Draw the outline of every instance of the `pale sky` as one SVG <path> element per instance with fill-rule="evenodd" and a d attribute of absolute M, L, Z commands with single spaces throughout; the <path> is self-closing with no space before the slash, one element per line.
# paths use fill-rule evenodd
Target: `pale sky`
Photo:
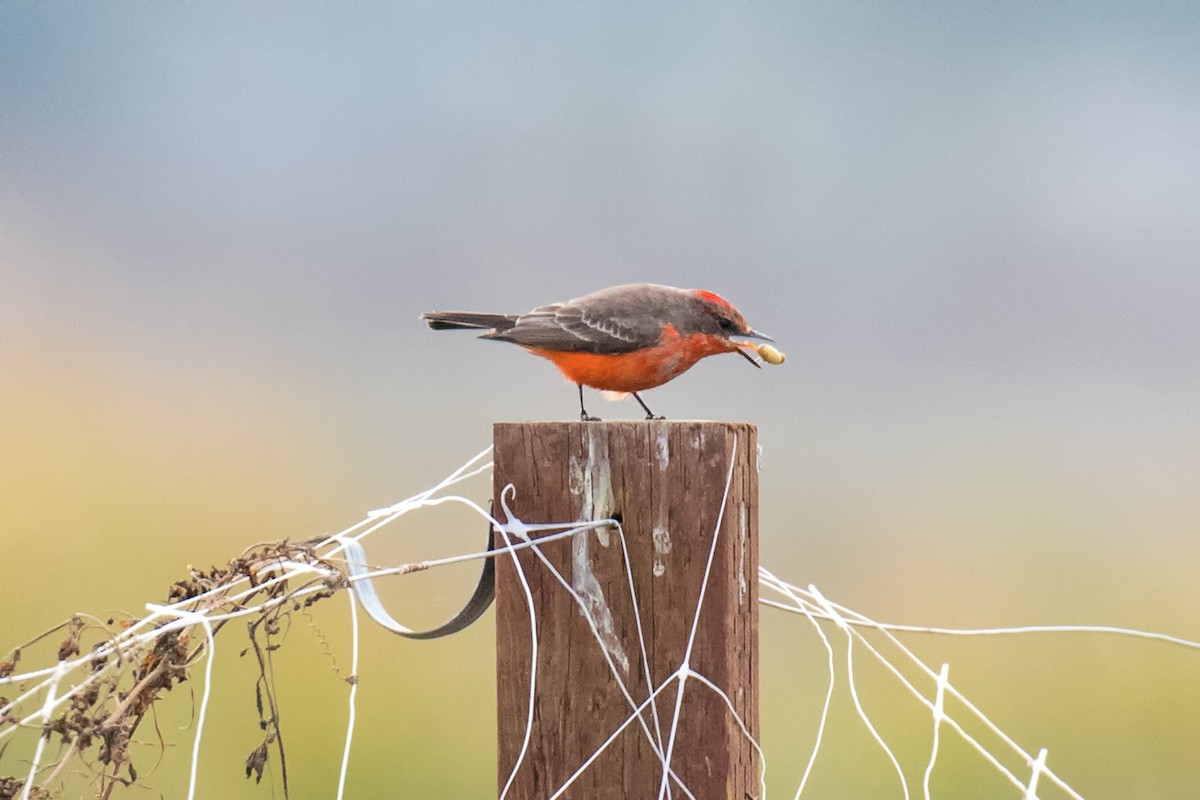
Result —
<path fill-rule="evenodd" d="M 754 371 L 738 357 L 711 358 L 645 399 L 670 418 L 749 419 L 761 428 L 763 561 L 781 576 L 892 620 L 977 626 L 1069 621 L 1131 625 L 1196 637 L 1195 565 L 1200 553 L 1200 3 L 902 3 L 0 2 L 0 495 L 0 583 L 25 605 L 13 619 L 55 622 L 73 611 L 144 604 L 187 563 L 220 563 L 250 542 L 331 531 L 428 486 L 489 444 L 494 420 L 574 418 L 576 394 L 545 362 L 504 345 L 426 329 L 417 314 L 434 308 L 516 312 L 614 284 L 647 281 L 719 291 L 789 354 L 786 365 Z M 1194 784 L 1194 748 L 1137 773 L 1081 727 L 1050 742 L 1085 760 L 1083 792 L 1123 780 L 1151 794 Z M 1110 722 L 1096 726 L 1125 744 L 1159 725 L 1150 704 L 1113 683 Z M 589 399 L 589 410 L 607 418 L 640 418 L 637 405 Z M 117 582 L 94 565 L 134 553 L 138 573 Z M 438 712 L 419 724 L 457 744 L 459 722 Z M 44 575 L 28 565 L 55 565 L 54 603 L 35 591 Z M 474 786 L 490 786 L 490 758 L 472 759 Z M 457 655 L 446 681 L 474 663 Z M 1182 748 L 1196 733 L 1161 734 Z"/>

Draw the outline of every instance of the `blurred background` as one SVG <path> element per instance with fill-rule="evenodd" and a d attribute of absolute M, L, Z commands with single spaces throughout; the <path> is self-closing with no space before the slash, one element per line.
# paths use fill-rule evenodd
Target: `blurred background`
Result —
<path fill-rule="evenodd" d="M 646 400 L 667 417 L 753 420 L 762 435 L 762 562 L 779 575 L 882 620 L 933 625 L 1114 624 L 1200 637 L 1200 8 L 1186 3 L 519 3 L 7 3 L 0 11 L 0 650 L 78 611 L 139 613 L 192 565 L 222 564 L 253 542 L 333 532 L 434 482 L 489 444 L 493 421 L 574 418 L 576 394 L 547 364 L 514 348 L 427 330 L 417 314 L 432 309 L 519 311 L 621 282 L 649 281 L 721 292 L 790 356 L 786 366 L 755 371 L 736 357 L 709 359 Z M 912 641 L 1027 750 L 1049 747 L 1049 765 L 1087 797 L 1195 797 L 1200 778 L 1200 656 L 1160 644 L 1089 635 Z M 451 640 L 415 644 L 367 630 L 348 796 L 481 797 L 495 794 L 492 618 Z M 345 720 L 346 606 L 341 599 L 291 631 L 278 667 L 294 797 L 332 797 Z M 763 732 L 771 793 L 790 797 L 808 756 L 825 687 L 824 649 L 803 623 L 764 611 Z M 243 633 L 227 631 L 199 785 L 206 796 L 273 797 L 243 778 L 243 759 L 260 741 Z M 848 708 L 845 684 L 807 797 L 899 797 L 895 773 Z M 929 718 L 864 666 L 862 695 L 918 787 L 930 740 Z M 465 514 L 425 514 L 375 545 L 372 558 L 392 563 L 477 547 L 485 532 Z M 153 744 L 138 759 L 145 783 L 168 798 L 183 792 L 193 706 L 182 687 L 162 767 Z M 962 749 L 946 743 L 933 788 L 946 796 L 1011 797 L 1014 790 Z M 433 622 L 466 596 L 470 570 L 395 588 L 408 622 Z M 605 418 L 640 418 L 640 408 L 590 399 Z"/>

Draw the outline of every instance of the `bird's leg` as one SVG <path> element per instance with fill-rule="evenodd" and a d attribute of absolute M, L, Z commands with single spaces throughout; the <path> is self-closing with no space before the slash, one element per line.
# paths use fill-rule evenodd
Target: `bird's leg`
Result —
<path fill-rule="evenodd" d="M 632 396 L 641 406 L 647 413 L 646 420 L 662 420 L 666 417 L 660 416 L 656 416 L 648 407 L 636 392 L 632 392 Z"/>
<path fill-rule="evenodd" d="M 588 415 L 584 406 L 583 397 L 583 387 L 581 383 L 577 385 L 579 391 L 580 407 L 581 413 L 580 418 L 582 422 L 601 421 L 599 418 Z"/>

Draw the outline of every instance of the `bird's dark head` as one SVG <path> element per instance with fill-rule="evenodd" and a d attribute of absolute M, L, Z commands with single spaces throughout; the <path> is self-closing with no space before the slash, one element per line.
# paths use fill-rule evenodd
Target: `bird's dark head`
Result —
<path fill-rule="evenodd" d="M 756 366 L 760 364 L 749 354 L 756 351 L 756 345 L 744 339 L 756 339 L 771 342 L 772 338 L 751 328 L 741 313 L 723 297 L 707 290 L 694 290 L 692 294 L 698 305 L 698 332 L 709 335 L 722 343 L 723 349 L 741 354 Z"/>

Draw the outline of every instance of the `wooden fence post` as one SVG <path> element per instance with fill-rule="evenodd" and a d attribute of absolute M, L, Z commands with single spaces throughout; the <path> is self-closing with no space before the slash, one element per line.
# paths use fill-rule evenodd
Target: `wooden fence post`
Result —
<path fill-rule="evenodd" d="M 757 428 L 745 423 L 679 421 L 498 423 L 494 427 L 496 517 L 505 522 L 500 496 L 507 484 L 516 488 L 507 505 L 524 524 L 619 519 L 624 529 L 637 616 L 617 531 L 605 527 L 538 547 L 576 591 L 599 631 L 599 643 L 580 605 L 531 550 L 520 551 L 519 563 L 533 595 L 539 651 L 536 665 L 531 663 L 530 619 L 525 591 L 510 553 L 496 558 L 498 745 L 498 783 L 502 791 L 517 763 L 525 737 L 531 673 L 537 672 L 531 739 L 506 796 L 515 800 L 546 798 L 559 789 L 633 713 L 604 654 L 606 650 L 636 704 L 648 698 L 647 666 L 654 685 L 661 685 L 683 663 L 714 535 L 718 536 L 689 666 L 722 689 L 754 738 L 758 738 Z M 671 760 L 672 773 L 700 800 L 758 798 L 758 756 L 722 698 L 696 679 L 687 680 Z M 665 753 L 674 719 L 677 680 L 656 696 L 657 720 L 648 708 L 643 716 L 650 738 L 638 722 L 630 723 L 563 793 L 564 798 L 639 800 L 659 797 L 663 763 L 651 741 Z M 638 614 L 648 657 L 643 659 L 638 634 Z M 670 797 L 685 797 L 673 778 Z M 728 496 L 722 513 L 722 500 L 730 474 Z"/>

